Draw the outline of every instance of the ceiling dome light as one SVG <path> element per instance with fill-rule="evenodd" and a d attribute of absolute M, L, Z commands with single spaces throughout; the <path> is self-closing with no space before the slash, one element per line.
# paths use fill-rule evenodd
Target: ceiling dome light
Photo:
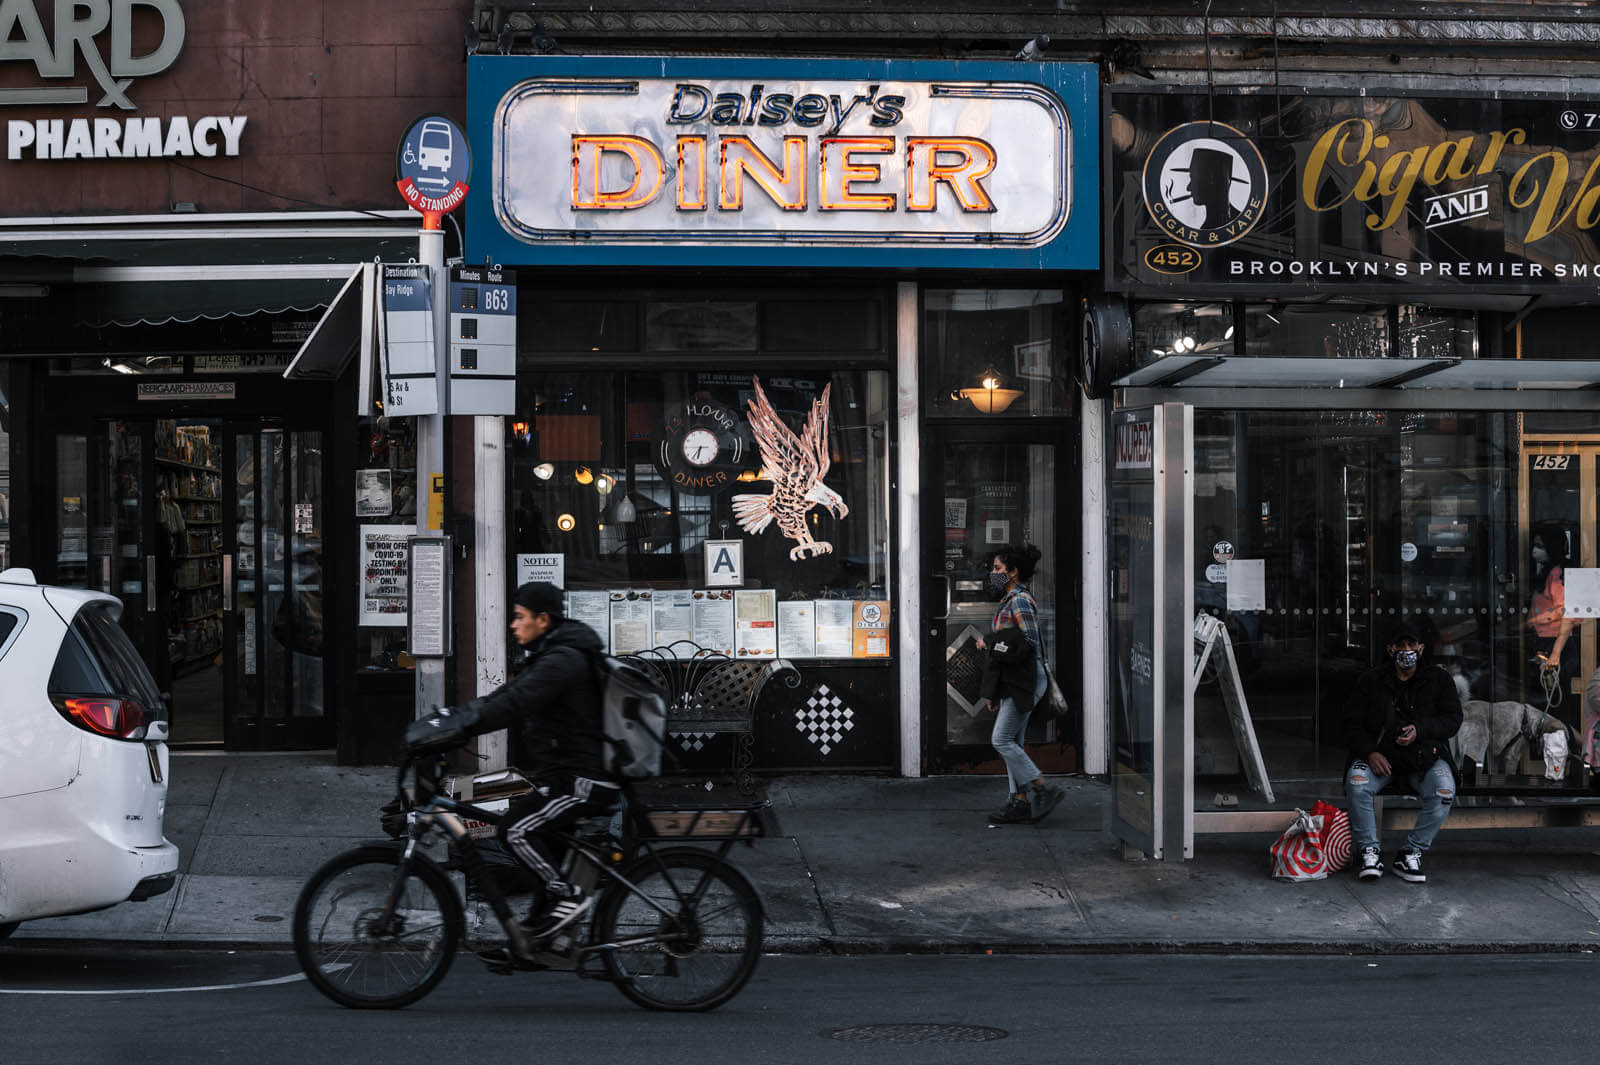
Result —
<path fill-rule="evenodd" d="M 554 464 L 546 461 L 535 466 L 532 471 L 535 476 L 541 480 L 548 480 L 553 476 L 555 469 Z"/>

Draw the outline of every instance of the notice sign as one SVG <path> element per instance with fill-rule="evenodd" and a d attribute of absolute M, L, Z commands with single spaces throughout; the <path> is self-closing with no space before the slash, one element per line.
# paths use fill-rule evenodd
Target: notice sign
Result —
<path fill-rule="evenodd" d="M 446 657 L 452 650 L 451 597 L 451 541 L 449 537 L 414 535 L 408 538 L 409 610 L 408 650 L 415 657 Z"/>
<path fill-rule="evenodd" d="M 358 625 L 403 627 L 407 624 L 408 573 L 407 568 L 407 541 L 416 532 L 412 525 L 365 525 L 360 527 L 361 598 Z"/>
<path fill-rule="evenodd" d="M 382 360 L 384 380 L 385 413 L 390 416 L 432 415 L 440 412 L 435 363 L 436 352 L 429 268 L 422 265 L 384 266 Z"/>
<path fill-rule="evenodd" d="M 516 586 L 531 582 L 542 582 L 551 584 L 558 588 L 564 588 L 564 554 L 517 554 L 516 559 Z"/>

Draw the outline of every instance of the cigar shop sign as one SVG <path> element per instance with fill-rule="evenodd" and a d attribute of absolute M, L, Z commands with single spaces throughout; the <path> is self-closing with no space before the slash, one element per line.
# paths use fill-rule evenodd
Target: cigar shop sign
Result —
<path fill-rule="evenodd" d="M 1107 286 L 1130 293 L 1301 294 L 1347 291 L 1496 292 L 1600 291 L 1600 94 L 1593 100 L 1473 96 L 1427 97 L 1322 95 L 1268 88 L 1247 95 L 1110 90 L 1109 126 L 1111 201 Z"/>
<path fill-rule="evenodd" d="M 166 71 L 178 61 L 185 40 L 186 24 L 180 0 L 0 0 L 0 119 L 4 120 L 6 160 L 82 160 L 93 159 L 238 156 L 247 118 L 241 115 L 118 115 L 136 110 L 137 81 Z M 90 117 L 70 114 L 50 115 L 51 110 L 79 111 L 90 103 L 108 112 Z M 6 109 L 27 108 L 26 116 L 7 117 Z"/>
<path fill-rule="evenodd" d="M 659 59 L 473 56 L 468 63 L 469 136 L 490 152 L 491 174 L 469 192 L 467 259 L 505 263 L 666 263 L 1009 266 L 1015 268 L 1099 269 L 1098 74 L 1087 64 L 908 62 L 751 59 Z"/>

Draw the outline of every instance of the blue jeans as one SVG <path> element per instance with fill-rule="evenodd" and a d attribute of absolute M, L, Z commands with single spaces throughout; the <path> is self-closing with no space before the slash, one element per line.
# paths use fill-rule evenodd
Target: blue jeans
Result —
<path fill-rule="evenodd" d="M 990 742 L 1006 764 L 1011 794 L 1020 793 L 1042 774 L 1025 752 L 1021 744 L 1033 707 L 1020 711 L 1012 697 L 1006 697 L 999 701 Z M 1046 675 L 1042 665 L 1036 665 L 1036 680 L 1033 705 L 1037 705 L 1047 686 Z"/>
<path fill-rule="evenodd" d="M 1427 771 L 1412 773 L 1408 782 L 1421 798 L 1422 804 L 1415 826 L 1406 839 L 1406 847 L 1419 853 L 1426 852 L 1448 817 L 1455 793 L 1454 777 L 1447 762 L 1440 758 Z M 1374 808 L 1374 798 L 1390 781 L 1391 777 L 1376 775 L 1365 760 L 1357 760 L 1348 769 L 1345 784 L 1354 850 L 1380 847 Z"/>

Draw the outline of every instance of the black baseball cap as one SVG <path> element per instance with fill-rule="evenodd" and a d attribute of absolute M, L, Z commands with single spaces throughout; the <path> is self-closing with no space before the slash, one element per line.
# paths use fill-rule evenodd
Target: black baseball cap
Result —
<path fill-rule="evenodd" d="M 1391 645 L 1407 640 L 1419 643 L 1425 642 L 1421 634 L 1421 627 L 1414 619 L 1403 617 L 1393 622 L 1389 630 L 1387 643 Z"/>
<path fill-rule="evenodd" d="M 562 590 L 549 582 L 529 582 L 518 587 L 514 595 L 514 603 L 523 607 L 536 616 L 541 613 L 547 613 L 554 619 L 560 620 L 563 616 L 564 596 Z"/>

